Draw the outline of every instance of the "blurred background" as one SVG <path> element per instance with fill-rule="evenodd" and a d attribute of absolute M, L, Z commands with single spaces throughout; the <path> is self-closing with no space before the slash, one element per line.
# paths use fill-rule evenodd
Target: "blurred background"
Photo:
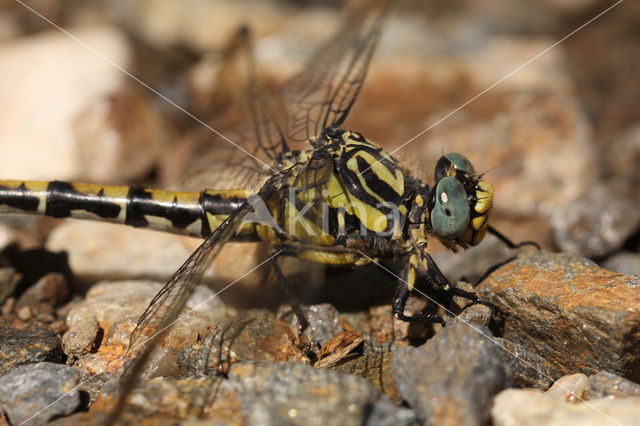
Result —
<path fill-rule="evenodd" d="M 394 154 L 415 174 L 432 183 L 434 162 L 445 151 L 465 153 L 496 188 L 493 224 L 514 241 L 535 240 L 545 249 L 560 250 L 592 258 L 611 269 L 640 274 L 640 169 L 640 85 L 637 78 L 640 67 L 640 2 L 622 2 L 553 48 L 548 48 L 610 7 L 615 1 L 587 0 L 475 0 L 433 1 L 405 0 L 393 13 L 362 91 L 344 127 L 359 131 L 390 150 L 412 141 Z M 276 85 L 301 68 L 316 46 L 329 38 L 340 24 L 345 1 L 185 0 L 26 0 L 22 2 L 1 0 L 0 9 L 0 176 L 5 179 L 57 179 L 119 184 L 131 182 L 179 189 L 188 161 L 190 139 L 203 125 L 152 91 L 148 86 L 206 123 L 214 119 L 212 92 L 223 46 L 239 25 L 249 24 L 256 38 L 256 51 L 266 80 Z M 4 231 L 27 247 L 45 243 L 51 251 L 68 250 L 73 273 L 90 278 L 105 278 L 97 269 L 109 263 L 109 249 L 144 272 L 149 255 L 153 278 L 163 278 L 174 271 L 198 241 L 110 227 L 79 223 L 1 218 L 2 223 L 18 226 L 22 231 Z M 450 277 L 479 278 L 488 267 L 512 254 L 490 236 L 483 244 L 467 253 L 452 255 L 434 245 L 436 260 Z M 248 270 L 253 261 L 244 248 L 231 245 L 217 264 L 231 279 Z M 147 253 L 159 247 L 173 247 L 160 256 Z M 452 112 L 490 87 L 486 92 L 456 112 Z"/>

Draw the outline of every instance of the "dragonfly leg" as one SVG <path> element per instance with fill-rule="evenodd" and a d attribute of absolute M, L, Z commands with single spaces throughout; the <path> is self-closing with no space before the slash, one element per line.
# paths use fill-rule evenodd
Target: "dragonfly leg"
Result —
<path fill-rule="evenodd" d="M 419 258 L 418 253 L 413 253 L 408 256 L 407 261 L 401 275 L 392 304 L 392 311 L 395 318 L 407 322 L 436 323 L 445 324 L 443 318 L 438 315 L 426 314 L 409 316 L 404 314 L 406 303 L 414 287 L 416 280 Z"/>
<path fill-rule="evenodd" d="M 518 243 L 517 244 L 511 241 L 510 239 L 493 227 L 489 225 L 487 231 L 496 237 L 506 245 L 509 249 L 515 249 L 523 247 L 528 245 L 536 247 L 539 251 L 541 248 L 537 242 L 533 241 L 526 241 Z"/>
<path fill-rule="evenodd" d="M 435 262 L 428 252 L 423 252 L 422 254 L 423 264 L 427 269 L 428 282 L 436 289 L 441 290 L 455 297 L 465 299 L 470 301 L 470 304 L 481 304 L 487 306 L 492 309 L 492 311 L 497 312 L 498 310 L 497 306 L 478 297 L 476 293 L 467 291 L 459 288 L 451 283 L 440 270 Z"/>
<path fill-rule="evenodd" d="M 301 302 L 299 300 L 291 291 L 289 283 L 282 270 L 278 262 L 279 258 L 286 255 L 283 251 L 276 248 L 273 252 L 278 253 L 271 258 L 271 262 L 273 270 L 276 276 L 276 279 L 282 287 L 283 291 L 291 306 L 293 311 L 299 322 L 301 330 L 305 330 L 309 326 L 309 322 L 302 308 Z"/>

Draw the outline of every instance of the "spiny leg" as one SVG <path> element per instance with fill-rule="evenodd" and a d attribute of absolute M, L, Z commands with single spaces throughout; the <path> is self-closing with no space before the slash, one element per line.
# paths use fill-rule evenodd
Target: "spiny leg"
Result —
<path fill-rule="evenodd" d="M 451 283 L 440 270 L 430 254 L 425 251 L 421 252 L 423 264 L 427 270 L 428 278 L 429 282 L 434 288 L 442 290 L 453 296 L 468 300 L 473 304 L 481 304 L 487 306 L 492 309 L 492 311 L 497 312 L 498 310 L 497 306 L 489 302 L 480 299 L 475 292 L 470 292 L 459 288 Z"/>
<path fill-rule="evenodd" d="M 521 242 L 517 244 L 513 242 L 507 237 L 496 229 L 490 225 L 489 225 L 487 229 L 488 232 L 496 237 L 505 244 L 508 248 L 513 249 L 521 248 L 521 247 L 529 245 L 536 247 L 539 251 L 541 249 L 540 245 L 534 241 L 527 241 Z"/>
<path fill-rule="evenodd" d="M 394 317 L 400 320 L 408 322 L 431 323 L 436 323 L 445 324 L 443 318 L 438 315 L 425 314 L 408 316 L 404 312 L 408 298 L 413 290 L 415 285 L 419 261 L 419 257 L 418 253 L 414 252 L 409 255 L 406 263 L 401 275 L 392 304 L 392 310 Z"/>
<path fill-rule="evenodd" d="M 274 249 L 274 253 L 279 253 L 272 256 L 271 261 L 272 267 L 278 281 L 282 288 L 291 306 L 293 311 L 299 322 L 301 330 L 305 330 L 309 326 L 309 322 L 302 308 L 301 303 L 299 300 L 291 291 L 289 283 L 284 274 L 278 262 L 278 259 L 287 254 L 282 250 Z"/>

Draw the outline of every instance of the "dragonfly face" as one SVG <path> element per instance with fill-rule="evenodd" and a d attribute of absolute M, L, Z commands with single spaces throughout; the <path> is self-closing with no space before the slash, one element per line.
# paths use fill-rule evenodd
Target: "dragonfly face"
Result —
<path fill-rule="evenodd" d="M 436 164 L 435 173 L 435 185 L 432 191 L 429 206 L 429 221 L 427 227 L 448 246 L 455 249 L 455 244 L 464 248 L 469 246 L 478 244 L 485 236 L 488 225 L 488 218 L 491 211 L 493 198 L 493 187 L 478 175 L 470 161 L 462 155 L 457 153 L 449 153 L 442 156 Z"/>

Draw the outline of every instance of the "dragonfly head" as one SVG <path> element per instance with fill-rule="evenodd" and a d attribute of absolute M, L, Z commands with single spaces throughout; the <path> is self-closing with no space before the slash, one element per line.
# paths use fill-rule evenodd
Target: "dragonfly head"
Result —
<path fill-rule="evenodd" d="M 428 228 L 447 246 L 454 249 L 456 245 L 464 248 L 477 244 L 484 238 L 488 224 L 488 217 L 491 211 L 493 200 L 493 187 L 478 174 L 469 160 L 461 154 L 453 153 L 444 154 L 438 161 L 435 170 L 435 184 L 430 194 Z"/>

